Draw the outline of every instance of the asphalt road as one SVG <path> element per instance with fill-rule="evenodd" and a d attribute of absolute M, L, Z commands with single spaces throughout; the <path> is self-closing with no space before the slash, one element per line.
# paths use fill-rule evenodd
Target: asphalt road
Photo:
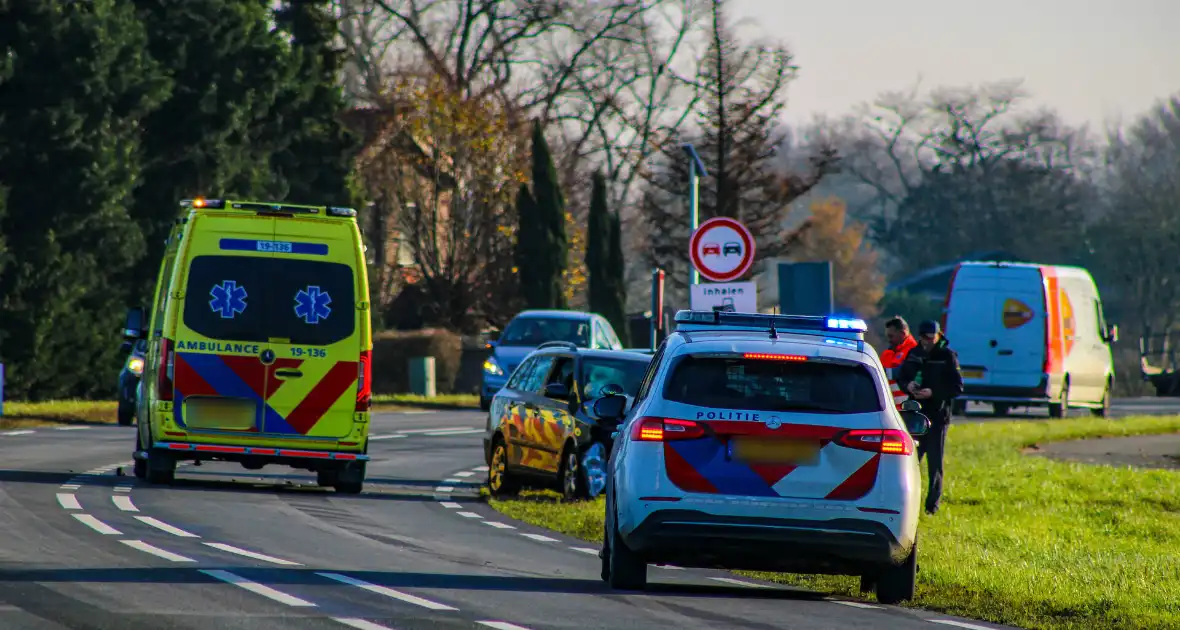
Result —
<path fill-rule="evenodd" d="M 1110 417 L 1116 418 L 1140 415 L 1180 415 L 1180 398 L 1137 397 L 1113 399 Z M 983 421 L 994 420 L 1016 420 L 1029 418 L 1040 419 L 1048 417 L 1047 408 L 1014 408 L 1006 416 L 1000 417 L 994 416 L 991 404 L 970 403 L 968 407 L 966 416 L 958 416 L 970 421 L 977 420 Z M 1069 417 L 1089 416 L 1091 411 L 1084 409 L 1070 409 Z"/>
<path fill-rule="evenodd" d="M 486 415 L 473 412 L 439 412 L 418 414 L 382 414 L 375 418 L 366 492 L 349 497 L 316 487 L 312 476 L 276 467 L 254 472 L 223 464 L 181 467 L 172 487 L 149 486 L 130 476 L 131 428 L 103 427 L 0 431 L 0 627 L 13 630 L 71 628 L 92 630 L 281 628 L 285 630 L 344 628 L 379 630 L 486 628 L 497 630 L 675 628 L 679 630 L 887 628 L 891 629 L 996 628 L 990 624 L 908 609 L 834 599 L 709 571 L 651 567 L 652 589 L 645 593 L 612 592 L 600 580 L 596 547 L 504 518 L 475 499 L 485 477 L 479 440 Z"/>

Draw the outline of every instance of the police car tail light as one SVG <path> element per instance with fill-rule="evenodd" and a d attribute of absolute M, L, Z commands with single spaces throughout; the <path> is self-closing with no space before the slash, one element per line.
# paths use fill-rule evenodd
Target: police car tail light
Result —
<path fill-rule="evenodd" d="M 908 455 L 913 454 L 913 442 L 909 435 L 903 431 L 891 429 L 887 430 L 850 430 L 843 433 L 835 440 L 837 444 L 845 447 L 885 454 Z"/>
<path fill-rule="evenodd" d="M 158 394 L 159 399 L 163 401 L 171 401 L 173 397 L 174 369 L 175 353 L 170 339 L 162 338 L 160 346 L 160 356 L 166 369 L 159 370 L 157 386 Z"/>
<path fill-rule="evenodd" d="M 705 429 L 696 422 L 686 420 L 645 417 L 637 421 L 632 432 L 632 439 L 636 441 L 651 441 L 655 442 L 696 439 L 705 436 Z"/>
<path fill-rule="evenodd" d="M 798 362 L 807 361 L 808 357 L 800 355 L 779 354 L 759 353 L 743 353 L 743 359 L 756 360 L 783 361 L 789 361 Z"/>
<path fill-rule="evenodd" d="M 361 352 L 358 364 L 357 393 L 356 400 L 355 411 L 360 412 L 369 411 L 371 404 L 371 351 L 366 350 Z"/>

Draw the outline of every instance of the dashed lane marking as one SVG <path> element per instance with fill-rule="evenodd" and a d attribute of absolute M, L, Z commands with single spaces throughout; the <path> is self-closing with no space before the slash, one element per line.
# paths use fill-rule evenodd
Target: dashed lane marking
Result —
<path fill-rule="evenodd" d="M 86 426 L 62 426 L 64 427 L 59 427 L 55 430 L 62 431 L 87 430 L 92 427 Z"/>
<path fill-rule="evenodd" d="M 939 624 L 963 628 L 970 630 L 993 630 L 992 628 L 984 626 L 954 620 L 938 619 L 929 619 L 931 623 Z"/>
<path fill-rule="evenodd" d="M 140 540 L 122 540 L 121 543 L 138 550 L 174 562 L 196 562 L 193 559 L 177 554 L 165 550 Z"/>
<path fill-rule="evenodd" d="M 572 550 L 591 555 L 598 555 L 599 551 L 598 549 L 589 548 L 585 547 L 570 547 Z"/>
<path fill-rule="evenodd" d="M 489 471 L 489 467 L 485 465 L 486 466 L 480 466 L 473 469 L 474 471 L 479 472 L 487 472 Z"/>
<path fill-rule="evenodd" d="M 226 552 L 276 564 L 288 566 L 302 566 L 301 563 L 290 561 L 260 553 L 250 551 L 222 543 L 205 542 L 203 544 Z"/>
<path fill-rule="evenodd" d="M 32 434 L 37 431 L 31 430 L 14 430 L 12 431 L 8 431 L 0 432 L 0 435 L 9 436 L 15 436 Z"/>
<path fill-rule="evenodd" d="M 482 518 L 482 515 L 478 514 L 479 513 L 463 511 L 455 513 L 466 518 Z"/>
<path fill-rule="evenodd" d="M 454 491 L 454 487 L 448 486 L 440 486 L 435 488 L 434 487 L 434 492 L 450 493 Z"/>
<path fill-rule="evenodd" d="M 115 486 L 114 491 L 117 492 L 129 492 L 132 490 L 132 486 L 125 485 Z"/>
<path fill-rule="evenodd" d="M 115 495 L 111 497 L 113 503 L 119 510 L 129 512 L 139 512 L 138 508 L 133 504 L 130 497 L 118 495 Z"/>
<path fill-rule="evenodd" d="M 844 600 L 827 600 L 831 602 L 850 607 L 866 609 L 879 609 L 883 607 L 875 605 L 860 602 Z"/>
<path fill-rule="evenodd" d="M 543 542 L 558 542 L 558 540 L 554 538 L 538 534 L 532 533 L 523 533 L 522 531 L 521 535 L 530 539 Z"/>
<path fill-rule="evenodd" d="M 190 538 L 199 538 L 200 536 L 176 527 L 152 517 L 146 516 L 136 516 L 135 518 L 145 524 L 176 536 Z"/>
<path fill-rule="evenodd" d="M 393 630 L 391 628 L 362 619 L 356 618 L 332 618 L 332 620 L 343 624 L 358 630 Z"/>
<path fill-rule="evenodd" d="M 454 477 L 458 477 L 462 478 L 474 476 L 475 473 L 472 471 L 464 471 L 460 472 L 454 473 Z"/>
<path fill-rule="evenodd" d="M 501 621 L 478 621 L 475 623 L 497 630 L 531 630 L 523 626 Z"/>
<path fill-rule="evenodd" d="M 516 529 L 514 526 L 507 524 L 499 522 L 491 521 L 481 521 L 485 524 L 495 528 L 504 529 Z"/>
<path fill-rule="evenodd" d="M 82 508 L 75 495 L 71 493 L 59 493 L 55 496 L 63 509 L 74 509 L 81 510 Z"/>
<path fill-rule="evenodd" d="M 291 606 L 304 607 L 316 607 L 316 604 L 277 590 L 268 586 L 255 582 L 233 573 L 222 570 L 200 570 L 200 572 L 221 581 L 231 584 L 281 603 Z"/>
<path fill-rule="evenodd" d="M 479 428 L 475 428 L 471 429 L 442 431 L 435 431 L 422 434 L 431 437 L 444 437 L 482 433 L 486 430 Z"/>
<path fill-rule="evenodd" d="M 733 578 L 719 577 L 709 577 L 709 579 L 728 584 L 746 587 L 761 588 L 771 588 L 765 585 L 739 580 Z"/>
<path fill-rule="evenodd" d="M 461 479 L 455 478 L 446 478 L 448 479 L 444 479 L 442 483 L 451 484 L 455 484 L 464 483 Z"/>
<path fill-rule="evenodd" d="M 337 573 L 317 572 L 316 575 L 346 584 L 358 587 L 368 591 L 432 610 L 458 610 L 457 608 L 412 595 Z"/>
<path fill-rule="evenodd" d="M 399 434 L 394 434 L 392 435 L 386 435 L 370 436 L 368 439 L 371 441 L 375 441 L 393 439 L 409 437 L 408 436 Z"/>
<path fill-rule="evenodd" d="M 79 521 L 101 534 L 108 535 L 121 535 L 122 532 L 109 525 L 89 514 L 81 513 L 76 513 L 71 515 Z"/>
<path fill-rule="evenodd" d="M 463 506 L 457 503 L 448 501 L 441 501 L 440 504 L 444 507 L 450 509 L 459 509 Z"/>

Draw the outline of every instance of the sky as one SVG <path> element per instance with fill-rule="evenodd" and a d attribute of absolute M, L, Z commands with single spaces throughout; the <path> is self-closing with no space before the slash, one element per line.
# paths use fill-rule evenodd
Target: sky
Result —
<path fill-rule="evenodd" d="M 1096 130 L 1112 122 L 1128 122 L 1152 107 L 1157 100 L 1180 92 L 1180 0 L 735 0 L 732 15 L 744 37 L 773 37 L 787 43 L 799 67 L 799 78 L 788 90 L 787 120 L 792 123 L 809 122 L 816 113 L 839 117 L 883 91 L 909 89 L 920 79 L 922 87 L 973 85 L 1007 79 L 1023 79 L 1030 107 L 1045 106 L 1056 109 L 1069 124 L 1088 124 Z"/>

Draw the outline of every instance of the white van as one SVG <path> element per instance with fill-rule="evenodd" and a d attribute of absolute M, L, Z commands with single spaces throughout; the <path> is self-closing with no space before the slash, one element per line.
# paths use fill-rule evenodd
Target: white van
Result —
<path fill-rule="evenodd" d="M 1013 407 L 1048 407 L 1050 417 L 1063 417 L 1069 408 L 1089 408 L 1094 415 L 1104 416 L 1109 408 L 1114 369 L 1110 344 L 1117 340 L 1117 326 L 1107 326 L 1098 290 L 1088 270 L 1076 267 L 1000 262 L 962 262 L 951 277 L 942 325 L 952 348 L 958 352 L 965 390 L 956 402 L 956 412 L 961 414 L 969 400 L 993 404 L 996 415 L 1004 415 Z"/>

